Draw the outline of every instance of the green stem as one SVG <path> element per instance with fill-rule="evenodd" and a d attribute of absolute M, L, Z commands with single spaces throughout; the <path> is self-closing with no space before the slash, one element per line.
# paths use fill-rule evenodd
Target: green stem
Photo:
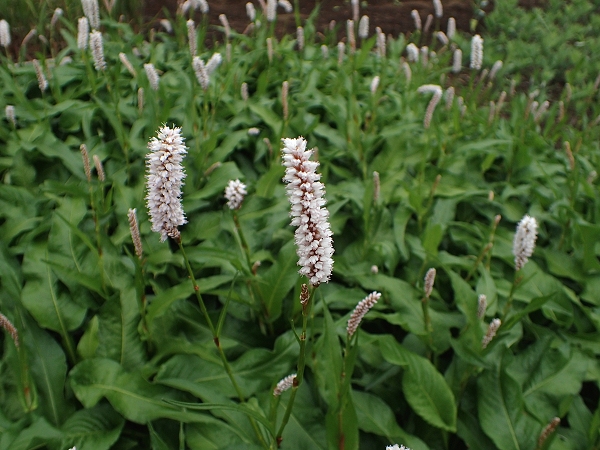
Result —
<path fill-rule="evenodd" d="M 433 347 L 432 328 L 431 319 L 429 309 L 429 297 L 425 296 L 422 300 L 422 307 L 424 318 L 424 325 L 427 337 L 428 346 L 431 351 Z"/>
<path fill-rule="evenodd" d="M 94 195 L 93 188 L 91 182 L 88 182 L 89 191 L 90 195 L 90 206 L 92 210 L 92 216 L 94 223 L 94 225 L 99 262 L 100 279 L 103 293 L 107 299 L 108 295 L 106 288 L 106 279 L 104 267 L 103 256 L 103 252 L 101 242 L 100 224 L 99 221 L 98 208 L 94 199 Z M 103 199 L 103 191 L 101 195 Z"/>
<path fill-rule="evenodd" d="M 282 439 L 282 434 L 290 418 L 296 394 L 302 382 L 306 363 L 306 334 L 308 322 L 308 319 L 312 305 L 316 288 L 312 288 L 308 300 L 303 306 L 302 311 L 302 332 L 299 338 L 300 350 L 298 359 L 297 372 L 292 388 L 292 391 L 280 426 L 276 436 L 276 442 L 278 448 L 280 446 Z"/>
<path fill-rule="evenodd" d="M 522 276 L 517 276 L 518 272 L 516 272 L 514 278 L 513 284 L 512 284 L 508 299 L 506 304 L 503 310 L 503 320 L 504 320 L 509 311 L 512 306 L 515 291 L 518 286 L 522 280 Z"/>
<path fill-rule="evenodd" d="M 234 388 L 241 403 L 246 403 L 245 397 L 234 376 L 233 372 L 220 343 L 219 337 L 205 305 L 188 258 L 186 254 L 180 237 L 177 237 L 176 240 L 182 253 L 189 275 L 193 285 L 193 288 L 202 312 L 213 336 L 213 341 L 216 346 L 224 368 Z M 249 418 L 253 428 L 256 434 L 264 448 L 269 448 L 256 422 L 253 418 Z"/>
<path fill-rule="evenodd" d="M 260 308 L 262 312 L 264 320 L 268 327 L 271 335 L 274 334 L 273 324 L 269 318 L 269 311 L 261 295 L 259 290 L 257 290 L 252 278 L 247 278 L 247 285 L 253 304 Z M 252 262 L 250 256 L 249 246 L 239 222 L 237 211 L 232 211 L 233 219 L 234 220 L 236 236 L 239 244 L 245 256 L 249 273 L 252 273 Z M 259 299 L 257 302 L 257 295 Z"/>

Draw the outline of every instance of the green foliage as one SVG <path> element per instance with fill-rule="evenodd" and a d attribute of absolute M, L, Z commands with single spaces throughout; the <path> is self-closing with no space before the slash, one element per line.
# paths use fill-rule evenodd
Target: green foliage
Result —
<path fill-rule="evenodd" d="M 452 46 L 469 55 L 469 37 L 457 34 L 448 48 L 415 34 L 389 41 L 386 56 L 376 56 L 373 36 L 337 63 L 335 30 L 317 34 L 310 19 L 306 23 L 306 48 L 299 50 L 290 35 L 277 40 L 267 19 L 246 34 L 233 34 L 214 49 L 225 56 L 205 91 L 198 84 L 187 42 L 186 17 L 175 16 L 172 35 L 158 31 L 148 40 L 103 12 L 102 27 L 107 71 L 95 71 L 91 52 L 77 49 L 76 26 L 79 5 L 71 4 L 39 56 L 49 81 L 48 91 L 41 92 L 27 52 L 13 45 L 0 56 L 0 107 L 15 106 L 16 123 L 3 115 L 0 124 L 0 311 L 16 326 L 19 345 L 2 331 L 0 365 L 0 449 L 175 449 L 276 448 L 280 437 L 281 449 L 377 449 L 397 442 L 413 449 L 590 450 L 600 446 L 600 354 L 598 180 L 600 158 L 596 75 L 598 21 L 588 1 L 549 1 L 546 10 L 521 10 L 514 0 L 499 3 L 485 21 L 485 68 L 500 58 L 505 63 L 493 81 L 470 69 L 451 72 Z M 282 177 L 280 138 L 302 136 L 315 148 L 335 238 L 333 279 L 310 289 L 310 301 L 301 306 L 296 248 Z M 188 150 L 183 205 L 189 223 L 181 227 L 181 246 L 152 234 L 145 207 L 145 159 L 147 141 L 162 124 L 181 126 Z M 539 233 L 533 257 L 515 273 L 512 241 L 516 224 L 526 213 L 538 219 Z M 418 86 L 439 83 L 461 99 L 437 106 L 429 129 L 422 126 L 430 94 L 417 93 Z M 372 290 L 383 294 L 353 337 L 346 332 L 351 310 Z M 240 178 L 249 188 L 240 210 L 228 210 L 222 193 L 230 180 Z M 409 40 L 436 50 L 428 63 L 401 64 Z M 127 212 L 136 207 L 144 255 L 139 259 L 132 244 Z M 96 168 L 87 179 L 79 145 L 102 162 L 107 177 L 102 181 Z M 278 380 L 296 372 L 296 385 L 279 396 L 272 395 Z M 152 62 L 160 72 L 159 89 L 152 90 L 142 64 Z M 430 267 L 438 269 L 433 291 L 426 295 L 423 278 Z M 25 6 L 39 14 L 41 30 L 49 27 L 47 2 L 38 12 L 30 0 Z M 486 348 L 481 344 L 494 317 L 503 322 Z M 564 421 L 542 442 L 539 436 L 555 416 Z M 283 81 L 289 81 L 288 117 L 281 94 Z M 199 55 L 206 61 L 212 54 L 198 38 Z M 132 75 L 118 58 L 123 51 L 136 72 Z M 477 297 L 485 294 L 488 308 L 480 312 Z M 271 61 L 265 40 L 270 37 L 275 50 Z M 201 37 L 209 30 L 205 19 L 198 27 Z M 380 76 L 378 89 L 370 91 L 372 77 Z M 249 100 L 241 98 L 242 83 L 247 83 Z M 20 27 L 30 26 L 27 20 L 14 16 Z M 323 43 L 331 54 L 326 58 L 318 47 Z"/>

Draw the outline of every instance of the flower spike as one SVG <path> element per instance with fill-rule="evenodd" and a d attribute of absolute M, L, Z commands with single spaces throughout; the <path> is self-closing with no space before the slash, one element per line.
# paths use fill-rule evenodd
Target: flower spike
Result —
<path fill-rule="evenodd" d="M 177 227 L 186 223 L 184 212 L 181 203 L 181 190 L 185 173 L 181 163 L 187 151 L 181 135 L 181 129 L 177 127 L 173 128 L 162 126 L 158 133 L 158 138 L 152 138 L 148 145 L 150 151 L 147 155 L 147 194 L 146 199 L 152 225 L 152 231 L 161 233 L 161 241 L 165 241 L 168 237 L 179 238 L 179 232 Z"/>
<path fill-rule="evenodd" d="M 283 180 L 287 183 L 286 190 L 291 206 L 292 225 L 297 227 L 295 234 L 295 241 L 297 246 L 298 264 L 301 268 L 299 273 L 309 278 L 311 285 L 316 286 L 323 282 L 327 282 L 331 275 L 333 263 L 332 256 L 334 252 L 332 234 L 328 220 L 329 213 L 325 206 L 324 187 L 320 180 L 321 175 L 316 172 L 319 163 L 309 160 L 314 151 L 306 149 L 306 140 L 301 137 L 295 139 L 283 138 L 283 164 L 287 169 Z"/>

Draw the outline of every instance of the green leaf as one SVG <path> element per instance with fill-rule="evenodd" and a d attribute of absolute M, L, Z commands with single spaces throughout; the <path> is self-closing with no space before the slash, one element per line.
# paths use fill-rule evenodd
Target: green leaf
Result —
<path fill-rule="evenodd" d="M 274 165 L 260 178 L 256 184 L 256 195 L 267 198 L 272 198 L 274 194 L 275 190 L 277 186 L 281 185 L 283 177 L 285 173 L 284 167 L 280 165 Z"/>
<path fill-rule="evenodd" d="M 477 378 L 478 395 L 477 399 L 479 420 L 483 430 L 492 440 L 499 450 L 527 450 L 535 448 L 536 442 L 542 428 L 539 423 L 526 413 L 523 408 L 523 399 L 519 383 L 502 369 L 502 364 L 498 363 L 494 368 L 485 371 Z"/>
<path fill-rule="evenodd" d="M 588 223 L 580 219 L 575 225 L 576 235 L 581 241 L 577 247 L 581 251 L 583 252 L 582 259 L 584 271 L 596 271 L 600 270 L 600 264 L 595 253 L 595 244 L 600 238 L 600 226 Z"/>
<path fill-rule="evenodd" d="M 419 439 L 409 434 L 400 427 L 397 422 L 393 412 L 389 405 L 382 398 L 366 392 L 352 391 L 353 402 L 356 408 L 359 429 L 366 432 L 386 437 L 389 442 L 396 442 L 401 443 L 412 450 L 428 450 L 427 445 Z"/>
<path fill-rule="evenodd" d="M 221 403 L 192 403 L 166 399 L 165 402 L 172 405 L 179 406 L 185 409 L 201 411 L 224 410 L 236 411 L 244 414 L 256 420 L 263 425 L 274 439 L 276 433 L 274 427 L 265 416 L 245 404 Z"/>
<path fill-rule="evenodd" d="M 264 122 L 264 123 L 270 127 L 273 132 L 277 134 L 281 132 L 282 126 L 282 122 L 281 118 L 277 115 L 270 109 L 253 102 L 249 104 L 250 110 L 260 117 Z"/>
<path fill-rule="evenodd" d="M 194 201 L 202 199 L 211 198 L 218 194 L 223 195 L 225 188 L 230 180 L 242 179 L 243 175 L 234 162 L 225 162 L 213 171 L 209 176 L 206 185 L 200 189 L 188 195 L 184 196 L 184 208 L 187 212 L 185 205 L 185 201 Z"/>
<path fill-rule="evenodd" d="M 327 140 L 332 147 L 338 149 L 338 151 L 344 151 L 347 147 L 347 141 L 338 129 L 333 128 L 325 123 L 324 122 L 320 122 L 313 131 L 314 134 Z"/>
<path fill-rule="evenodd" d="M 149 298 L 150 303 L 147 310 L 147 321 L 150 323 L 164 314 L 175 301 L 187 298 L 193 295 L 195 295 L 191 281 L 187 280 L 183 282 L 159 293 L 154 297 Z M 234 274 L 228 274 L 224 275 L 217 275 L 210 277 L 205 277 L 197 280 L 200 292 L 203 293 L 229 282 L 233 279 Z"/>
<path fill-rule="evenodd" d="M 412 354 L 409 359 L 407 368 L 402 381 L 404 395 L 415 412 L 432 425 L 447 431 L 456 432 L 456 424 L 457 409 L 454 397 L 444 378 L 427 359 Z"/>
<path fill-rule="evenodd" d="M 281 248 L 277 259 L 274 263 L 265 273 L 261 275 L 259 287 L 261 293 L 261 297 L 267 309 L 269 319 L 273 321 L 280 316 L 283 302 L 289 292 L 295 285 L 298 279 L 296 248 L 294 241 L 290 241 Z"/>
<path fill-rule="evenodd" d="M 421 305 L 421 293 L 415 290 L 410 284 L 403 280 L 385 275 L 381 274 L 362 276 L 357 276 L 355 280 L 360 283 L 362 287 L 369 291 L 375 290 L 384 293 L 384 297 L 389 297 L 390 304 L 395 312 L 391 314 L 386 314 L 385 317 L 390 323 L 400 325 L 405 329 L 417 335 L 425 335 L 423 312 Z"/>
<path fill-rule="evenodd" d="M 468 448 L 474 448 L 482 450 L 495 450 L 495 446 L 489 438 L 482 430 L 479 421 L 475 415 L 461 409 L 458 414 L 457 427 L 457 435 L 464 441 Z"/>
<path fill-rule="evenodd" d="M 467 282 L 463 280 L 460 276 L 453 271 L 447 270 L 446 272 L 450 278 L 454 295 L 454 299 L 459 310 L 464 314 L 467 319 L 467 321 L 471 327 L 476 327 L 480 321 L 477 317 L 478 303 L 478 296 L 471 288 Z"/>
<path fill-rule="evenodd" d="M 55 426 L 60 426 L 74 407 L 66 402 L 64 391 L 67 369 L 65 353 L 61 347 L 50 334 L 41 329 L 31 320 L 26 319 L 27 329 L 25 336 L 25 344 L 30 355 L 31 372 L 38 391 L 40 408 L 46 419 Z"/>
<path fill-rule="evenodd" d="M 225 138 L 219 145 L 211 154 L 211 161 L 222 161 L 226 160 L 229 155 L 233 152 L 248 135 L 247 130 L 240 130 L 229 133 Z"/>
<path fill-rule="evenodd" d="M 164 401 L 175 398 L 176 392 L 166 387 L 153 384 L 144 379 L 139 372 L 128 373 L 115 360 L 96 358 L 80 362 L 70 373 L 70 383 L 76 396 L 85 408 L 92 408 L 103 398 L 107 399 L 116 411 L 132 422 L 144 424 L 157 419 L 165 418 L 185 422 L 194 422 L 205 420 L 200 415 L 182 410 L 169 405 Z"/>
<path fill-rule="evenodd" d="M 513 314 L 511 314 L 503 325 L 503 329 L 510 329 L 516 324 L 524 317 L 530 313 L 538 310 L 554 296 L 554 293 L 546 296 L 540 297 L 534 299 L 524 308 Z"/>
<path fill-rule="evenodd" d="M 319 389 L 330 409 L 334 410 L 338 407 L 339 401 L 340 383 L 342 368 L 342 350 L 333 320 L 326 306 L 324 304 L 324 315 L 323 334 L 318 338 L 314 348 L 315 355 L 312 370 L 315 375 Z"/>
<path fill-rule="evenodd" d="M 552 347 L 553 334 L 540 339 L 515 357 L 512 363 L 507 367 L 506 372 L 522 385 L 524 403 L 527 411 L 542 423 L 555 416 L 562 416 L 563 412 L 560 408 L 563 401 L 571 399 L 580 392 L 582 384 L 586 377 L 588 369 L 588 360 L 581 355 L 577 350 L 573 349 L 566 343 L 557 348 Z"/>
<path fill-rule="evenodd" d="M 258 445 L 253 445 L 244 439 L 235 428 L 222 421 L 215 420 L 213 423 L 190 424 L 186 426 L 185 434 L 187 447 L 193 450 L 225 450 L 235 448 L 242 448 L 250 450 L 258 450 L 264 448 Z"/>
<path fill-rule="evenodd" d="M 423 235 L 422 242 L 423 240 L 423 247 L 426 252 L 429 258 L 435 258 L 438 252 L 438 248 L 441 242 L 443 235 L 443 227 L 439 224 L 432 224 L 427 226 Z"/>
<path fill-rule="evenodd" d="M 394 215 L 393 220 L 393 227 L 395 242 L 402 257 L 405 261 L 408 257 L 409 253 L 408 249 L 406 245 L 405 238 L 406 229 L 408 222 L 412 216 L 412 211 L 408 207 L 400 205 L 397 209 Z"/>
<path fill-rule="evenodd" d="M 311 394 L 312 391 L 305 378 L 303 382 L 298 389 L 290 418 L 288 423 L 284 430 L 282 437 L 282 448 L 290 450 L 302 450 L 327 449 L 327 438 L 324 426 L 325 418 L 316 401 Z M 285 411 L 288 402 L 280 401 L 278 407 L 279 416 L 282 417 Z"/>
<path fill-rule="evenodd" d="M 14 450 L 29 450 L 38 448 L 42 448 L 51 443 L 59 440 L 63 437 L 62 433 L 51 425 L 42 417 L 38 417 L 30 426 L 26 428 L 12 441 L 7 449 Z"/>
<path fill-rule="evenodd" d="M 432 425 L 441 429 L 456 432 L 456 424 L 457 408 L 454 397 L 450 388 L 443 377 L 428 360 L 406 349 L 391 336 L 384 336 L 378 339 L 378 344 L 384 358 L 390 363 L 404 367 L 405 372 L 402 380 L 404 396 L 415 412 Z"/>
<path fill-rule="evenodd" d="M 210 361 L 194 355 L 179 354 L 174 356 L 161 366 L 156 376 L 155 381 L 178 389 L 187 391 L 197 396 L 201 396 L 204 391 L 211 389 L 233 397 L 236 395 L 229 378 L 220 361 L 216 362 Z M 246 397 L 268 389 L 272 386 L 274 374 L 287 373 L 296 360 L 298 352 L 297 346 L 289 345 L 274 352 L 260 348 L 250 349 L 236 360 L 230 363 L 235 379 Z"/>
<path fill-rule="evenodd" d="M 26 279 L 22 292 L 22 301 L 25 306 L 41 326 L 60 333 L 65 337 L 69 332 L 79 327 L 84 320 L 87 309 L 74 301 L 70 295 L 66 292 L 59 290 L 57 279 L 48 265 L 43 262 L 51 257 L 45 244 L 39 243 L 30 246 L 25 254 L 23 269 Z"/>
<path fill-rule="evenodd" d="M 141 319 L 135 286 L 131 286 L 118 294 L 118 298 L 110 298 L 103 305 L 98 315 L 98 346 L 96 352 L 96 356 L 104 358 L 110 358 L 115 360 L 127 370 L 131 370 L 145 363 L 145 350 L 138 331 L 138 326 Z"/>
<path fill-rule="evenodd" d="M 65 449 L 75 446 L 79 449 L 100 450 L 109 450 L 118 439 L 125 422 L 121 416 L 108 404 L 101 404 L 89 409 L 83 409 L 76 412 L 65 422 L 61 428 L 64 436 L 61 441 L 60 448 Z"/>

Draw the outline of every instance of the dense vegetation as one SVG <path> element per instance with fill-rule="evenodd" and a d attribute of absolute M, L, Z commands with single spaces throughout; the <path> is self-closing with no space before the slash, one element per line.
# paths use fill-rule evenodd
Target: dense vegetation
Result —
<path fill-rule="evenodd" d="M 417 32 L 387 40 L 372 30 L 352 48 L 343 17 L 337 30 L 315 30 L 310 20 L 303 24 L 303 38 L 273 36 L 273 23 L 258 10 L 253 29 L 244 35 L 222 29 L 222 41 L 205 48 L 206 23 L 186 24 L 187 16 L 178 14 L 166 29 L 142 36 L 101 9 L 100 35 L 89 41 L 78 32 L 79 4 L 51 22 L 52 10 L 41 9 L 38 30 L 47 40 L 32 62 L 26 47 L 4 46 L 0 61 L 0 264 L 0 323 L 3 328 L 0 367 L 0 449 L 248 449 L 271 448 L 304 449 L 382 449 L 397 442 L 413 449 L 600 449 L 600 289 L 598 169 L 599 157 L 600 16 L 592 2 L 550 0 L 543 11 L 518 9 L 516 0 L 504 0 L 485 19 L 482 69 L 470 69 L 472 36 L 458 33 L 450 38 Z M 309 279 L 300 276 L 282 163 L 281 138 L 305 137 L 323 182 L 335 250 L 332 278 L 302 291 Z M 146 177 L 147 144 L 162 126 L 180 127 L 187 149 L 182 200 L 187 223 L 179 227 L 180 237 L 162 242 L 148 220 Z M 537 222 L 537 242 L 528 262 L 515 242 L 516 225 L 528 214 Z M 373 292 L 382 293 L 355 333 L 347 333 L 348 320 L 359 301 Z M 223 194 L 231 179 L 244 182 L 247 193 L 239 209 L 230 209 Z M 134 247 L 127 214 L 136 208 L 143 253 Z M 276 397 L 272 393 L 279 380 L 298 372 L 294 386 Z M 457 48 L 463 52 L 459 70 L 452 70 Z M 431 25 L 446 32 L 447 16 Z M 409 60 L 411 43 L 417 46 L 418 61 Z"/>

